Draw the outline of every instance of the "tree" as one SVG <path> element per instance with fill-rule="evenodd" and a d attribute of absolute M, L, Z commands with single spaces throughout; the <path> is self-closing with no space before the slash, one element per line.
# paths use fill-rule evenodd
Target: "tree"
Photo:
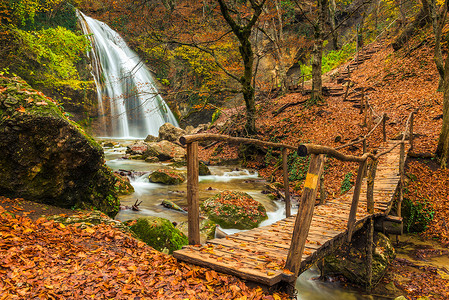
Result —
<path fill-rule="evenodd" d="M 440 132 L 436 154 L 440 161 L 442 167 L 445 168 L 448 166 L 449 160 L 449 76 L 447 76 L 449 73 L 449 55 L 448 55 L 445 62 L 445 69 L 444 71 L 446 75 L 444 81 L 443 88 L 443 122 L 441 132 Z"/>
<path fill-rule="evenodd" d="M 242 88 L 242 92 L 246 108 L 246 123 L 245 127 L 248 134 L 251 135 L 256 133 L 255 118 L 256 118 L 255 99 L 255 92 L 253 84 L 252 86 L 253 73 L 254 55 L 250 39 L 251 38 L 252 30 L 263 10 L 262 9 L 265 3 L 265 0 L 258 1 L 254 0 L 249 0 L 253 13 L 249 20 L 245 19 L 236 19 L 232 18 L 230 9 L 224 0 L 218 0 L 218 1 L 222 15 L 225 20 L 238 40 L 240 44 L 239 50 L 244 67 L 244 71 L 242 77 L 232 77 L 239 82 Z"/>
<path fill-rule="evenodd" d="M 441 50 L 441 39 L 442 29 L 445 23 L 448 9 L 448 0 L 445 1 L 441 8 L 438 8 L 436 4 L 436 0 L 432 0 L 430 6 L 432 18 L 433 28 L 435 36 L 435 42 L 434 58 L 440 77 L 440 87 L 443 86 L 443 122 L 441 132 L 440 132 L 436 154 L 440 161 L 442 167 L 447 167 L 449 159 L 449 55 L 447 56 L 444 65 Z"/>

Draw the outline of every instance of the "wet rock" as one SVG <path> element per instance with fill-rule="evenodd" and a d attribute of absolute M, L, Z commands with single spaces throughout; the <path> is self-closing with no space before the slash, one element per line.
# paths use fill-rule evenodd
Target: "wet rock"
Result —
<path fill-rule="evenodd" d="M 157 157 L 161 161 L 166 161 L 175 159 L 185 160 L 186 154 L 185 149 L 178 145 L 165 140 L 159 142 L 151 143 L 147 144 L 147 149 L 144 155 L 146 157 Z"/>
<path fill-rule="evenodd" d="M 208 167 L 205 163 L 200 161 L 199 164 L 199 175 L 202 176 L 211 175 L 211 172 Z"/>
<path fill-rule="evenodd" d="M 251 229 L 257 227 L 263 220 L 267 219 L 267 216 L 265 208 L 262 204 L 255 200 L 249 195 L 243 192 L 228 191 L 224 191 L 208 199 L 201 204 L 201 211 L 208 216 L 208 218 L 224 228 Z"/>
<path fill-rule="evenodd" d="M 159 139 L 162 140 L 166 140 L 172 142 L 179 142 L 179 138 L 184 135 L 186 135 L 186 131 L 178 127 L 176 127 L 170 123 L 164 123 L 159 129 Z"/>
<path fill-rule="evenodd" d="M 171 209 L 176 210 L 181 212 L 186 213 L 186 211 L 177 205 L 177 204 L 170 200 L 164 199 L 161 204 L 165 207 Z"/>
<path fill-rule="evenodd" d="M 160 161 L 157 157 L 146 157 L 145 160 L 145 162 L 152 163 L 156 163 Z"/>
<path fill-rule="evenodd" d="M 144 153 L 146 153 L 148 149 L 148 145 L 145 143 L 140 141 L 128 146 L 127 145 L 126 153 L 132 155 L 144 155 Z"/>
<path fill-rule="evenodd" d="M 159 140 L 159 138 L 155 136 L 151 135 L 148 135 L 145 139 L 144 141 L 148 143 L 151 142 L 158 142 Z"/>
<path fill-rule="evenodd" d="M 150 174 L 149 179 L 150 182 L 157 183 L 161 183 L 167 185 L 173 185 L 180 184 L 186 180 L 185 172 L 183 172 L 175 170 L 159 169 Z"/>
<path fill-rule="evenodd" d="M 340 274 L 347 278 L 349 281 L 362 286 L 366 286 L 368 281 L 367 275 L 366 236 L 366 231 L 362 230 L 354 235 L 350 245 L 346 244 L 339 250 L 332 255 L 326 257 L 324 261 L 323 275 L 331 275 Z M 388 266 L 395 257 L 395 251 L 390 240 L 383 234 L 375 231 L 374 240 L 375 248 L 373 254 L 373 261 L 372 284 L 377 284 L 385 273 Z"/>
<path fill-rule="evenodd" d="M 188 245 L 188 240 L 186 236 L 172 224 L 169 220 L 162 218 L 151 216 L 148 217 L 140 218 L 129 223 L 131 231 L 132 231 L 136 234 L 138 238 L 152 247 L 159 251 L 164 251 L 166 248 L 170 254 L 174 251 L 180 249 L 184 245 Z"/>
<path fill-rule="evenodd" d="M 112 174 L 111 170 L 104 165 L 104 155 L 101 146 L 90 137 L 75 123 L 67 119 L 66 115 L 51 99 L 39 94 L 24 82 L 17 78 L 5 78 L 0 76 L 0 89 L 5 89 L 0 95 L 0 154 L 0 194 L 11 197 L 20 197 L 30 200 L 62 207 L 96 208 L 111 216 L 115 215 L 119 209 L 119 203 L 115 189 L 116 178 Z"/>

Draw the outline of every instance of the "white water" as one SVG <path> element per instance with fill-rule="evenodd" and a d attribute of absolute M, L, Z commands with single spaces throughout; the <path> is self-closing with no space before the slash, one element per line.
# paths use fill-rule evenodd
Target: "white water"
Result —
<path fill-rule="evenodd" d="M 159 127 L 168 122 L 178 127 L 176 119 L 165 102 L 159 94 L 155 86 L 153 78 L 136 53 L 129 48 L 121 36 L 106 24 L 89 17 L 79 12 L 81 22 L 84 34 L 88 35 L 93 47 L 90 56 L 92 60 L 93 70 L 99 102 L 99 113 L 102 125 L 102 132 L 98 135 L 122 138 L 144 138 L 149 134 L 157 136 Z"/>

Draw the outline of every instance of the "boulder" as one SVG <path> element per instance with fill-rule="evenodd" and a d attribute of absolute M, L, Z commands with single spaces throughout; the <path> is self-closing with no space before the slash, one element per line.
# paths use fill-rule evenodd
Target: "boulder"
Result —
<path fill-rule="evenodd" d="M 186 152 L 185 149 L 178 145 L 168 141 L 164 141 L 156 142 L 147 144 L 147 149 L 144 154 L 145 158 L 148 157 L 157 157 L 161 161 L 174 160 L 172 159 L 179 160 L 184 160 L 186 156 Z"/>
<path fill-rule="evenodd" d="M 158 142 L 159 140 L 159 138 L 152 135 L 148 135 L 145 139 L 144 142 L 148 142 L 146 143 L 153 142 Z"/>
<path fill-rule="evenodd" d="M 347 278 L 349 281 L 362 286 L 366 286 L 368 281 L 367 272 L 367 265 L 366 246 L 367 242 L 366 235 L 366 231 L 361 230 L 354 235 L 350 244 L 345 244 L 336 252 L 328 256 L 324 260 L 323 275 L 331 275 L 340 274 Z M 383 234 L 375 231 L 374 238 L 374 242 L 375 248 L 373 254 L 373 258 L 372 281 L 373 285 L 377 284 L 385 273 L 388 266 L 395 257 L 395 251 L 390 240 Z"/>
<path fill-rule="evenodd" d="M 23 81 L 17 78 L 6 78 L 0 76 L 0 164 L 1 168 L 0 177 L 0 194 L 12 197 L 20 197 L 30 200 L 67 208 L 95 208 L 113 217 L 119 210 L 119 202 L 114 187 L 116 180 L 110 169 L 105 166 L 103 150 L 100 145 L 84 132 L 77 124 L 69 120 L 60 107 L 49 98 L 34 90 Z"/>
<path fill-rule="evenodd" d="M 114 220 L 106 215 L 99 211 L 82 211 L 79 213 L 70 216 L 62 215 L 57 215 L 47 216 L 46 218 L 50 220 L 61 223 L 65 225 L 74 225 L 78 228 L 84 229 L 90 227 L 97 225 L 102 224 L 108 225 L 114 228 L 120 229 L 122 231 L 126 233 L 131 233 L 129 227 L 124 224 L 120 221 Z"/>
<path fill-rule="evenodd" d="M 149 177 L 149 181 L 155 183 L 161 183 L 167 185 L 173 185 L 180 184 L 186 180 L 185 172 L 175 170 L 163 169 L 158 169 L 150 174 Z"/>
<path fill-rule="evenodd" d="M 159 251 L 165 251 L 166 248 L 170 254 L 174 251 L 180 249 L 184 245 L 188 245 L 188 240 L 186 236 L 172 224 L 169 220 L 162 218 L 151 216 L 140 218 L 129 223 L 131 231 L 135 233 L 139 239 Z"/>
<path fill-rule="evenodd" d="M 130 156 L 139 155 L 143 155 L 147 152 L 148 148 L 148 147 L 147 143 L 140 141 L 137 142 L 131 145 L 127 146 L 126 153 L 132 155 Z"/>
<path fill-rule="evenodd" d="M 208 167 L 205 163 L 200 161 L 199 164 L 199 175 L 202 176 L 211 175 L 211 172 Z"/>
<path fill-rule="evenodd" d="M 201 204 L 201 211 L 207 215 L 209 219 L 218 224 L 224 228 L 251 229 L 257 227 L 263 220 L 267 219 L 267 216 L 265 208 L 262 204 L 255 200 L 249 195 L 243 192 L 228 191 L 224 191 L 208 199 Z"/>
<path fill-rule="evenodd" d="M 186 135 L 186 131 L 178 127 L 177 127 L 170 123 L 164 123 L 159 129 L 159 139 L 162 140 L 166 140 L 172 142 L 179 142 L 179 138 L 184 135 Z"/>

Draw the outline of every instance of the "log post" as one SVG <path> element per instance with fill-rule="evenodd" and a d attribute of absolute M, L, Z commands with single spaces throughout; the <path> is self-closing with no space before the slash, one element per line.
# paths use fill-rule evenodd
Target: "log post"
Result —
<path fill-rule="evenodd" d="M 404 178 L 404 174 L 405 156 L 405 141 L 403 140 L 400 146 L 400 150 L 399 167 L 399 177 L 400 175 L 399 182 L 399 187 L 400 185 L 399 192 L 399 197 L 397 209 L 397 214 L 400 218 L 401 216 L 401 207 L 403 199 Z"/>
<path fill-rule="evenodd" d="M 283 172 L 283 176 L 285 195 L 285 199 L 284 197 L 285 202 L 285 206 L 286 216 L 287 218 L 291 216 L 291 205 L 289 187 L 288 171 L 287 160 L 288 159 L 287 154 L 287 148 L 283 148 L 282 151 Z"/>
<path fill-rule="evenodd" d="M 322 205 L 326 203 L 327 194 L 326 191 L 324 183 L 324 175 L 321 175 L 320 178 L 320 185 L 319 183 L 320 189 L 320 203 L 318 204 Z"/>
<path fill-rule="evenodd" d="M 365 160 L 359 163 L 359 167 L 357 173 L 357 178 L 356 183 L 354 189 L 352 203 L 347 225 L 348 235 L 348 242 L 350 242 L 352 237 L 353 230 L 356 220 L 356 216 L 358 204 L 360 196 L 361 188 L 363 177 L 364 170 L 366 166 L 367 160 L 366 158 Z"/>
<path fill-rule="evenodd" d="M 413 138 L 414 140 L 413 131 L 414 116 L 414 112 L 411 113 L 409 132 L 409 139 L 410 145 L 409 152 L 412 152 L 413 150 Z"/>
<path fill-rule="evenodd" d="M 319 155 L 311 154 L 311 159 L 307 176 L 304 184 L 304 188 L 297 214 L 290 246 L 286 262 L 285 268 L 294 273 L 295 277 L 298 277 L 301 265 L 301 260 L 313 215 L 314 208 L 319 178 L 322 172 L 322 161 L 325 155 Z"/>
<path fill-rule="evenodd" d="M 373 257 L 374 237 L 374 223 L 373 218 L 370 218 L 368 233 L 367 244 L 367 277 L 368 281 L 367 284 L 367 288 L 368 292 L 370 292 L 372 287 L 372 280 L 373 274 L 372 276 L 373 261 Z"/>
<path fill-rule="evenodd" d="M 386 122 L 387 116 L 385 112 L 383 115 L 382 123 L 383 129 L 382 133 L 383 131 L 383 141 L 386 142 Z"/>
<path fill-rule="evenodd" d="M 367 211 L 370 215 L 374 213 L 374 199 L 373 197 L 374 185 L 376 174 L 378 162 L 378 160 L 371 160 L 370 164 L 367 181 Z"/>
<path fill-rule="evenodd" d="M 195 245 L 200 244 L 199 215 L 199 196 L 198 192 L 199 172 L 198 149 L 198 142 L 194 142 L 190 143 L 187 143 L 187 190 L 188 212 L 188 239 L 190 245 Z"/>

